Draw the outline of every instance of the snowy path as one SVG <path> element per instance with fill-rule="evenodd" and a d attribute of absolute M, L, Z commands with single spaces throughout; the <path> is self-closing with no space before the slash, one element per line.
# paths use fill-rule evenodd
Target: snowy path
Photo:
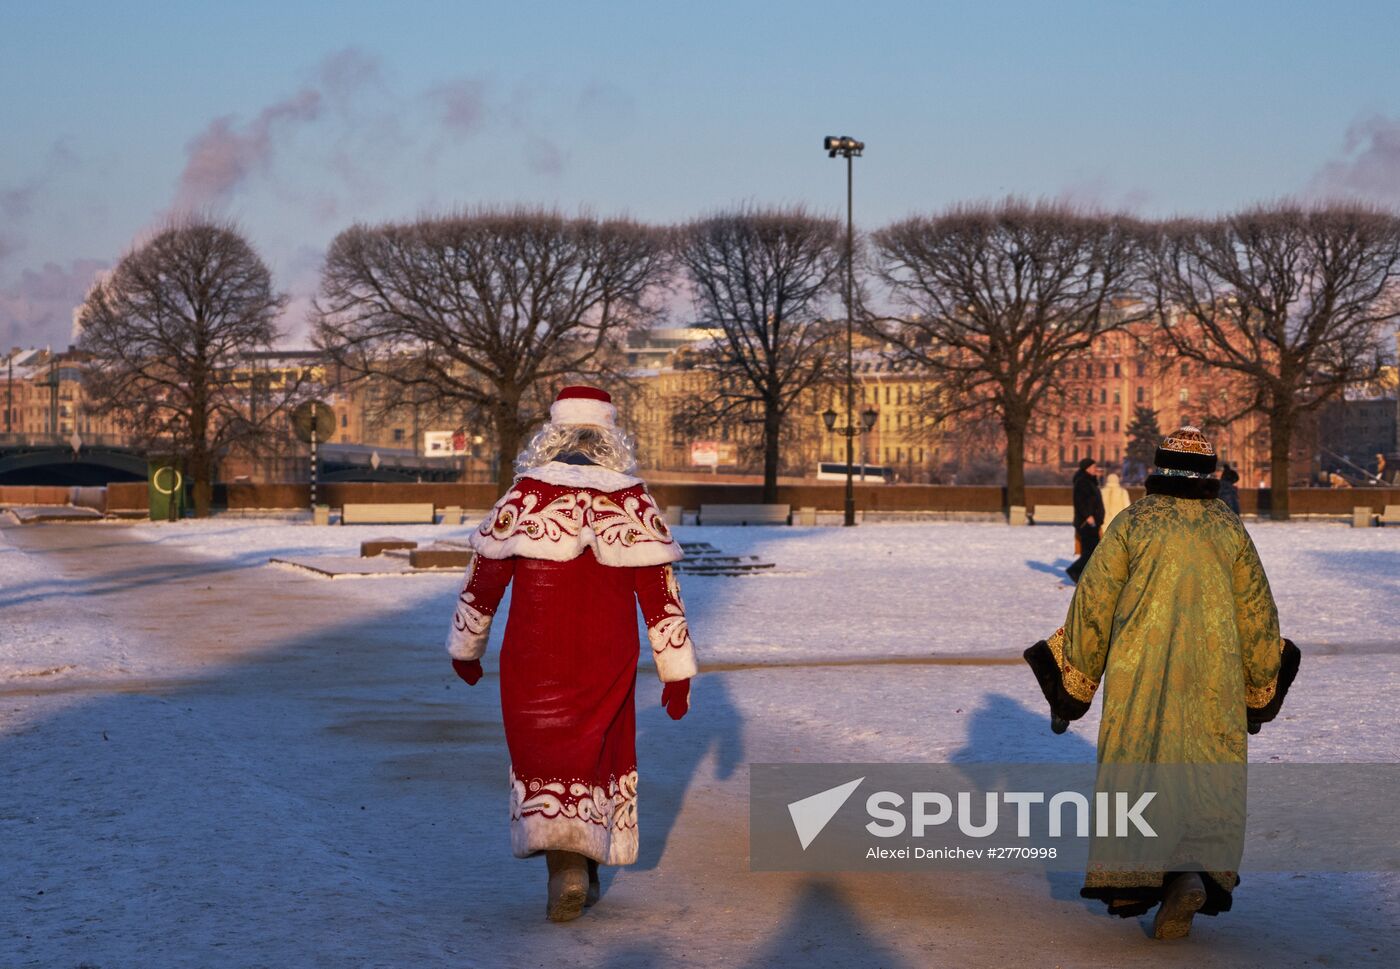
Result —
<path fill-rule="evenodd" d="M 693 580 L 686 589 L 694 624 L 722 669 L 697 680 L 694 713 L 679 725 L 663 718 L 650 672 L 640 679 L 641 863 L 605 878 L 605 902 L 576 923 L 556 927 L 543 922 L 543 863 L 510 859 L 505 825 L 505 758 L 494 675 L 469 691 L 447 669 L 439 645 L 454 583 L 441 579 L 325 581 L 261 565 L 287 539 L 226 522 L 211 549 L 212 524 L 186 531 L 114 526 L 41 526 L 0 531 L 0 608 L 6 636 L 48 636 L 46 648 L 4 643 L 19 671 L 0 682 L 0 967 L 363 966 L 1000 965 L 1390 965 L 1397 950 L 1397 880 L 1392 876 L 1249 876 L 1230 915 L 1201 923 L 1191 941 L 1164 947 L 1079 901 L 1077 876 L 751 874 L 747 870 L 747 762 L 782 760 L 1090 760 L 1094 720 L 1059 738 L 1050 735 L 1024 667 L 947 661 L 972 652 L 1007 655 L 1007 641 L 1059 620 L 1068 592 L 1049 582 L 1028 595 L 1049 600 L 1050 619 L 981 605 L 982 622 L 997 638 L 920 664 L 751 668 L 770 654 L 726 642 L 736 609 L 756 609 L 755 638 L 800 637 L 830 609 L 828 594 L 778 616 L 750 601 L 772 596 L 764 580 Z M 1286 720 L 1254 742 L 1255 759 L 1393 761 L 1400 745 L 1393 713 L 1400 695 L 1400 654 L 1372 628 L 1335 619 L 1337 643 L 1377 643 L 1377 648 L 1314 657 Z M 875 607 L 927 631 L 966 605 L 943 592 Z M 798 662 L 880 657 L 877 649 L 841 649 L 850 618 Z M 729 532 L 729 542 L 786 543 L 785 559 L 830 554 L 829 542 Z M 1370 599 L 1394 622 L 1395 579 L 1385 576 Z M 927 635 L 917 651 L 896 638 L 884 657 L 930 656 Z M 346 539 L 308 528 L 288 533 L 309 542 Z M 1324 582 L 1351 596 L 1345 565 Z M 900 567 L 913 583 L 923 563 L 904 554 Z M 873 648 L 881 624 L 854 623 Z M 1281 563 L 1276 584 L 1306 581 Z"/>

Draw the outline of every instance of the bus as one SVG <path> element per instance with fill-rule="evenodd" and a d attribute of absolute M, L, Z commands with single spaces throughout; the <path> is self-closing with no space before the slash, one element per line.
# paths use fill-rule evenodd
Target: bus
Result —
<path fill-rule="evenodd" d="M 855 481 L 868 484 L 885 484 L 890 480 L 892 473 L 890 467 L 867 464 L 852 465 L 853 477 Z M 847 465 L 843 462 L 819 462 L 817 469 L 817 481 L 846 481 Z"/>

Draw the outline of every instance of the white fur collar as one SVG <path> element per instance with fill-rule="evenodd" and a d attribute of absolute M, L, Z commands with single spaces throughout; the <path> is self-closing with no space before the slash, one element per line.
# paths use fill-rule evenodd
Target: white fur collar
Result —
<path fill-rule="evenodd" d="M 555 461 L 551 461 L 519 475 L 557 486 L 586 488 L 606 493 L 623 490 L 642 483 L 641 479 L 597 465 L 576 465 Z"/>

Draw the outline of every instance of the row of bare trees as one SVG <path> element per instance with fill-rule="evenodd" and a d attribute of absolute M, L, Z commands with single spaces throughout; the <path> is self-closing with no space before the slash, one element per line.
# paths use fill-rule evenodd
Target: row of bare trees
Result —
<path fill-rule="evenodd" d="M 1151 223 L 1059 205 L 1009 201 L 907 219 L 870 234 L 853 254 L 861 277 L 856 323 L 896 361 L 929 374 L 938 391 L 924 396 L 930 427 L 957 415 L 998 422 L 1005 437 L 1009 504 L 1024 503 L 1024 447 L 1036 417 L 1056 408 L 1064 396 L 1067 364 L 1105 333 L 1151 319 L 1177 353 L 1238 376 L 1253 393 L 1241 407 L 1269 415 L 1274 482 L 1287 482 L 1289 445 L 1300 415 L 1375 377 L 1383 360 L 1383 330 L 1400 316 L 1400 218 L 1391 212 L 1351 205 L 1274 205 L 1216 219 Z M 709 391 L 686 405 L 680 419 L 693 430 L 739 424 L 755 427 L 763 442 L 765 497 L 774 501 L 783 437 L 805 394 L 844 375 L 840 286 L 847 256 L 838 222 L 801 210 L 745 207 L 670 229 L 535 210 L 481 210 L 399 224 L 355 225 L 337 236 L 327 254 L 313 322 L 316 345 L 352 380 L 370 379 L 397 387 L 384 404 L 493 429 L 502 485 L 524 436 L 544 418 L 553 390 L 569 380 L 625 381 L 622 350 L 627 335 L 656 321 L 667 299 L 688 292 L 700 322 L 716 332 L 693 356 L 711 378 Z M 273 291 L 268 270 L 232 226 L 198 223 L 173 227 L 130 254 L 91 294 L 81 312 L 82 346 L 97 358 L 97 396 L 135 425 L 183 442 L 196 482 L 208 482 L 212 455 L 265 429 L 294 392 L 250 418 L 227 374 L 235 357 L 273 345 L 283 297 Z M 1287 489 L 1279 489 L 1273 511 L 1287 517 Z"/>

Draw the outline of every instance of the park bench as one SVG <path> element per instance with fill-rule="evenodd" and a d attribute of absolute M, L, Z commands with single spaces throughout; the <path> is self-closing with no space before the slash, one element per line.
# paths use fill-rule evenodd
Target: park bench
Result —
<path fill-rule="evenodd" d="M 791 509 L 789 505 L 747 504 L 701 504 L 698 525 L 788 525 L 791 521 Z"/>
<path fill-rule="evenodd" d="M 1074 510 L 1072 505 L 1037 504 L 1034 508 L 1030 516 L 1033 523 L 1037 525 L 1046 524 L 1073 524 L 1074 516 Z"/>
<path fill-rule="evenodd" d="M 342 508 L 340 524 L 436 524 L 435 506 L 431 503 L 346 503 Z"/>
<path fill-rule="evenodd" d="M 1391 526 L 1400 525 L 1400 505 L 1390 504 L 1386 504 L 1382 514 L 1379 518 L 1379 525 L 1384 526 Z"/>

